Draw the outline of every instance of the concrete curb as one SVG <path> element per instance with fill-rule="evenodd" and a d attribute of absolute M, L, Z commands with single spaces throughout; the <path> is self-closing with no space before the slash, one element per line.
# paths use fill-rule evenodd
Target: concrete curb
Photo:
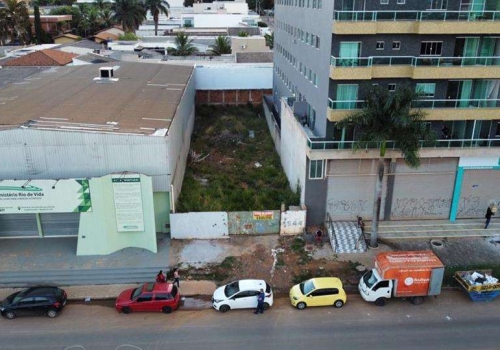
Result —
<path fill-rule="evenodd" d="M 123 290 L 135 288 L 141 284 L 115 284 L 111 285 L 97 285 L 75 286 L 59 286 L 67 292 L 68 296 L 68 300 L 82 301 L 88 298 L 95 300 L 115 299 Z M 181 296 L 214 295 L 213 293 L 217 287 L 213 281 L 181 281 L 179 290 L 180 289 Z M 5 299 L 8 295 L 25 288 L 2 288 L 0 291 L 0 300 Z"/>

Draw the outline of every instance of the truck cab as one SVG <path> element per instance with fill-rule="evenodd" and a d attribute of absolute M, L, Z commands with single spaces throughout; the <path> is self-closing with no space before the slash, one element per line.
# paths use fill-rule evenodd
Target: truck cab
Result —
<path fill-rule="evenodd" d="M 386 299 L 392 298 L 392 293 L 394 285 L 394 281 L 392 280 L 382 279 L 380 275 L 376 269 L 372 269 L 363 275 L 359 283 L 358 288 L 361 295 L 364 300 L 368 302 L 374 302 L 376 305 L 381 306 L 385 305 Z"/>

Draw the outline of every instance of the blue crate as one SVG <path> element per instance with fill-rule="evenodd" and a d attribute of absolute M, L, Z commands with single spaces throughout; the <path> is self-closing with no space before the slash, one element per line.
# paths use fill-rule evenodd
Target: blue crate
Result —
<path fill-rule="evenodd" d="M 480 301 L 488 302 L 494 300 L 499 294 L 500 296 L 500 290 L 493 290 L 495 291 L 475 292 L 468 292 L 470 298 L 473 302 Z"/>

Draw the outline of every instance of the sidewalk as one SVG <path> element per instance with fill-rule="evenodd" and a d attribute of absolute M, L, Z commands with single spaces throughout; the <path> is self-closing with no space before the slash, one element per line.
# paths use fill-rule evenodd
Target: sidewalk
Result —
<path fill-rule="evenodd" d="M 114 284 L 112 285 L 97 285 L 75 286 L 60 286 L 68 293 L 68 300 L 75 300 L 82 301 L 87 298 L 94 299 L 114 299 L 124 290 L 132 288 L 135 288 L 141 284 Z M 215 282 L 209 281 L 181 281 L 180 286 L 180 292 L 182 297 L 203 295 L 208 296 L 212 296 L 216 288 Z M 4 288 L 0 290 L 0 300 L 4 299 L 9 295 L 24 288 Z"/>

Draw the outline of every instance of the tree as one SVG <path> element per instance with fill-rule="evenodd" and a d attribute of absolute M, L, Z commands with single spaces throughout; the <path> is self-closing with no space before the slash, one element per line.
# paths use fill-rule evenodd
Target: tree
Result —
<path fill-rule="evenodd" d="M 193 46 L 192 41 L 186 33 L 181 31 L 181 32 L 177 33 L 176 37 L 174 42 L 176 46 L 175 48 L 169 48 L 168 50 L 168 54 L 175 56 L 188 56 L 198 51 L 198 49 L 197 48 Z"/>
<path fill-rule="evenodd" d="M 41 23 L 39 7 L 36 3 L 34 6 L 34 23 L 36 39 L 36 43 L 38 44 L 43 43 L 44 36 L 43 36 Z"/>
<path fill-rule="evenodd" d="M 100 12 L 100 19 L 101 27 L 102 29 L 111 27 L 114 23 L 113 18 L 113 13 L 110 9 L 106 8 L 101 11 Z"/>
<path fill-rule="evenodd" d="M 210 46 L 209 52 L 215 55 L 219 56 L 223 54 L 231 54 L 232 50 L 231 49 L 231 45 L 228 37 L 220 35 L 216 39 L 214 45 Z"/>
<path fill-rule="evenodd" d="M 242 30 L 238 32 L 238 37 L 248 37 L 248 33 L 246 31 Z"/>
<path fill-rule="evenodd" d="M 2 46 L 6 44 L 6 41 L 10 32 L 10 28 L 8 24 L 7 16 L 7 12 L 4 8 L 0 8 L 0 45 L 2 45 Z"/>
<path fill-rule="evenodd" d="M 146 11 L 143 3 L 137 0 L 116 0 L 113 6 L 114 15 L 113 17 L 117 22 L 121 23 L 122 27 L 125 32 L 131 32 L 135 33 L 135 31 L 139 26 L 146 18 Z"/>
<path fill-rule="evenodd" d="M 11 38 L 11 42 L 14 42 L 17 38 L 23 44 L 29 43 L 29 36 L 31 32 L 27 32 L 27 27 L 31 29 L 31 24 L 29 20 L 29 14 L 28 9 L 25 2 L 21 1 L 13 0 L 4 0 L 5 6 L 7 26 L 9 27 L 10 31 Z"/>
<path fill-rule="evenodd" d="M 274 46 L 274 33 L 270 33 L 272 34 L 265 34 L 264 39 L 265 37 L 266 46 L 267 46 L 272 50 Z"/>
<path fill-rule="evenodd" d="M 168 18 L 168 10 L 170 6 L 168 2 L 164 0 L 146 0 L 145 4 L 147 9 L 150 11 L 153 17 L 154 22 L 155 26 L 155 36 L 157 36 L 159 17 L 161 13 L 165 14 Z"/>
<path fill-rule="evenodd" d="M 371 91 L 363 109 L 352 113 L 337 124 L 338 129 L 353 125 L 360 134 L 356 145 L 360 148 L 374 142 L 379 146 L 379 154 L 377 175 L 373 209 L 372 228 L 370 243 L 370 247 L 377 247 L 379 217 L 381 206 L 382 187 L 384 172 L 384 162 L 386 151 L 387 141 L 395 141 L 407 165 L 413 168 L 419 167 L 420 163 L 419 154 L 420 140 L 430 140 L 434 138 L 433 132 L 427 130 L 424 123 L 425 113 L 419 109 L 411 108 L 413 101 L 419 98 L 419 94 L 408 86 L 402 86 L 392 93 L 385 88 L 374 86 Z"/>

